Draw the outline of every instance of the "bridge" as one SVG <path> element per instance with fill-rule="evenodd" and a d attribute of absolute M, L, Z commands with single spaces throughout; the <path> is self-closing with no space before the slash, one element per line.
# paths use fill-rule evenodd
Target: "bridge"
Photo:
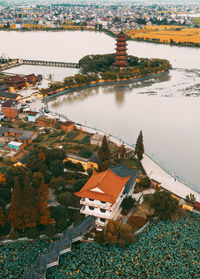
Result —
<path fill-rule="evenodd" d="M 24 270 L 24 272 L 22 276 L 22 278 L 27 279 L 45 279 L 46 271 L 49 268 L 54 266 L 59 265 L 59 257 L 62 255 L 71 251 L 71 244 L 73 243 L 81 240 L 84 234 L 88 232 L 94 227 L 96 218 L 93 216 L 89 216 L 85 218 L 84 218 L 82 222 L 79 223 L 76 227 L 69 229 L 63 233 L 63 237 L 50 246 L 50 248 L 48 252 L 42 255 L 39 255 L 35 262 L 35 263 L 32 264 L 30 268 Z"/>
<path fill-rule="evenodd" d="M 68 62 L 52 61 L 40 60 L 36 60 L 22 59 L 16 58 L 12 59 L 8 58 L 1 58 L 0 56 L 0 71 L 1 71 L 14 67 L 22 65 L 31 65 L 42 66 L 55 67 L 74 68 L 79 68 L 79 64 L 77 63 Z"/>

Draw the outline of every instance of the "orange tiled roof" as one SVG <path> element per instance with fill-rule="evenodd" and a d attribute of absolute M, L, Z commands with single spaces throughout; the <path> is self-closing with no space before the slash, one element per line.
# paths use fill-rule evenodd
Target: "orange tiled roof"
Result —
<path fill-rule="evenodd" d="M 86 183 L 80 191 L 75 193 L 76 196 L 83 197 L 98 200 L 107 202 L 114 203 L 118 197 L 124 187 L 130 178 L 130 176 L 128 177 L 121 177 L 117 175 L 109 169 L 108 170 L 98 173 L 94 171 L 92 176 Z M 97 188 L 101 190 L 102 192 L 95 191 L 91 191 L 96 188 Z"/>

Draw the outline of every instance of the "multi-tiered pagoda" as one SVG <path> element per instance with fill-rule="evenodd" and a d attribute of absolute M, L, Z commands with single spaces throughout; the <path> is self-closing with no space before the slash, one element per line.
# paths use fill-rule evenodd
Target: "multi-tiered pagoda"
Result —
<path fill-rule="evenodd" d="M 118 35 L 116 41 L 116 52 L 114 66 L 121 68 L 127 67 L 128 65 L 127 59 L 127 55 L 126 50 L 127 50 L 126 45 L 127 45 L 126 40 L 127 38 L 125 34 L 121 31 Z"/>

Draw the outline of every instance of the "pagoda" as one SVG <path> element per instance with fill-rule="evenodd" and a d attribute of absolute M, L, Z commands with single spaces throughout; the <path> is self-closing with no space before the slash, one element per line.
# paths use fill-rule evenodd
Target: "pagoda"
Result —
<path fill-rule="evenodd" d="M 121 31 L 117 36 L 116 43 L 116 52 L 114 65 L 115 67 L 124 68 L 128 66 L 127 56 L 126 49 L 127 51 L 126 44 L 127 46 L 126 39 L 127 41 L 127 36 Z"/>

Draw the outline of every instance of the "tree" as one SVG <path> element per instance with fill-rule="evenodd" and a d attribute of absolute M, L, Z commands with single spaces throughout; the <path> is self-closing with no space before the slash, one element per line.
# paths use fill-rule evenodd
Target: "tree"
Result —
<path fill-rule="evenodd" d="M 72 204 L 74 200 L 74 199 L 73 195 L 69 192 L 62 192 L 64 193 L 60 193 L 57 197 L 58 202 L 62 205 L 67 207 L 71 205 L 72 205 Z"/>
<path fill-rule="evenodd" d="M 18 177 L 16 177 L 15 180 L 14 188 L 12 194 L 11 202 L 10 207 L 8 218 L 11 224 L 11 227 L 17 229 L 22 230 L 26 229 L 25 228 L 23 217 L 23 205 L 22 190 L 20 186 Z"/>
<path fill-rule="evenodd" d="M 150 188 L 151 184 L 151 181 L 148 176 L 143 176 L 145 177 L 141 178 L 139 183 L 138 184 L 139 187 L 146 188 Z"/>
<path fill-rule="evenodd" d="M 119 158 L 122 163 L 124 160 L 125 155 L 126 153 L 126 149 L 124 145 L 125 144 L 122 144 L 119 149 Z"/>
<path fill-rule="evenodd" d="M 1 207 L 0 208 L 0 226 L 3 227 L 4 227 L 4 226 L 6 223 L 6 218 L 3 211 Z"/>
<path fill-rule="evenodd" d="M 65 179 L 61 178 L 63 177 L 59 177 L 57 178 L 52 178 L 50 182 L 49 187 L 53 188 L 53 189 L 57 190 L 61 188 L 62 189 L 64 189 L 66 185 L 66 183 Z"/>
<path fill-rule="evenodd" d="M 161 192 L 155 192 L 154 196 L 153 194 L 153 199 L 151 203 L 151 205 L 155 211 L 155 214 L 162 220 L 166 220 L 171 219 L 171 218 L 175 213 L 177 209 L 178 205 L 178 201 L 171 197 L 171 196 L 168 192 L 164 191 L 159 191 Z"/>
<path fill-rule="evenodd" d="M 55 177 L 58 177 L 63 175 L 64 173 L 64 165 L 62 161 L 60 160 L 54 160 L 50 163 L 50 167 L 49 167 L 51 172 L 52 172 Z"/>
<path fill-rule="evenodd" d="M 87 181 L 87 179 L 78 179 L 74 182 L 73 186 L 73 190 L 76 192 L 80 191 L 84 185 Z"/>
<path fill-rule="evenodd" d="M 44 179 L 43 179 L 38 190 L 38 202 L 39 216 L 39 220 L 40 224 L 45 225 L 46 225 L 50 224 L 54 222 L 54 220 L 50 218 L 50 213 L 47 207 L 48 207 L 48 203 L 47 203 L 49 195 L 49 190 L 47 184 L 44 183 Z"/>
<path fill-rule="evenodd" d="M 38 217 L 37 198 L 37 192 L 35 188 L 31 185 L 30 184 L 29 178 L 27 175 L 25 178 L 23 190 L 23 206 L 22 210 L 23 212 L 23 216 L 24 226 L 27 228 L 33 228 L 37 226 L 38 222 Z"/>
<path fill-rule="evenodd" d="M 136 202 L 137 201 L 130 196 L 126 197 L 125 197 L 122 202 L 121 205 L 121 207 L 125 210 L 129 210 L 135 206 Z"/>
<path fill-rule="evenodd" d="M 115 221 L 111 220 L 110 219 L 106 227 L 104 227 L 102 232 L 98 233 L 95 239 L 95 240 L 101 244 L 118 245 L 121 247 L 124 247 L 134 242 L 135 240 L 135 236 L 133 232 L 131 227 L 129 225 L 125 225 Z"/>
<path fill-rule="evenodd" d="M 144 150 L 143 139 L 143 135 L 141 130 L 140 132 L 136 142 L 135 153 L 139 161 L 140 159 L 140 162 L 143 158 Z"/>
<path fill-rule="evenodd" d="M 101 170 L 104 170 L 108 168 L 109 167 L 110 155 L 111 157 L 110 151 L 108 145 L 106 136 L 104 136 L 102 142 L 102 144 L 99 150 L 98 155 L 100 160 L 101 166 Z"/>
<path fill-rule="evenodd" d="M 60 229 L 62 229 L 66 226 L 68 222 L 67 223 L 68 212 L 67 208 L 64 206 L 60 205 L 58 206 L 53 209 L 52 216 L 55 219 L 56 223 L 56 227 Z"/>
<path fill-rule="evenodd" d="M 84 158 L 90 158 L 91 157 L 93 153 L 87 148 L 85 148 L 81 150 L 78 155 Z"/>

